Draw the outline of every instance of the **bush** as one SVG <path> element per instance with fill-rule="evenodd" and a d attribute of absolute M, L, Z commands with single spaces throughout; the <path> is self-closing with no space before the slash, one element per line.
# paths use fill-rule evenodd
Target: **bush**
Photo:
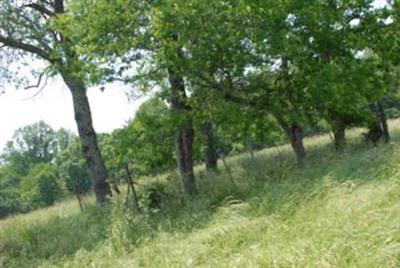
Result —
<path fill-rule="evenodd" d="M 3 218 L 11 214 L 18 212 L 20 207 L 20 201 L 19 196 L 16 190 L 14 189 L 4 189 L 0 191 L 0 218 Z"/>

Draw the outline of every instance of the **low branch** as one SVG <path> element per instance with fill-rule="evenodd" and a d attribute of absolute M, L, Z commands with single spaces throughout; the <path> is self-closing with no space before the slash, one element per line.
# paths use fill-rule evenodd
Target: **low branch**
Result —
<path fill-rule="evenodd" d="M 222 85 L 220 83 L 213 81 L 202 74 L 198 74 L 199 79 L 206 83 L 207 84 L 203 84 L 200 86 L 207 87 L 213 89 L 218 92 L 222 93 L 224 98 L 229 101 L 234 102 L 232 103 L 251 105 L 257 105 L 258 103 L 249 99 L 240 97 L 236 95 L 233 94 Z M 229 90 L 233 90 L 233 85 L 231 89 Z"/>
<path fill-rule="evenodd" d="M 43 77 L 45 73 L 46 72 L 43 72 L 39 75 L 38 80 L 36 85 L 32 85 L 25 87 L 26 91 L 28 89 L 35 88 L 39 88 L 40 85 Z"/>
<path fill-rule="evenodd" d="M 27 52 L 34 54 L 46 60 L 51 62 L 51 58 L 49 53 L 42 49 L 33 45 L 25 43 L 24 42 L 0 35 L 0 43 L 8 47 L 21 50 Z"/>

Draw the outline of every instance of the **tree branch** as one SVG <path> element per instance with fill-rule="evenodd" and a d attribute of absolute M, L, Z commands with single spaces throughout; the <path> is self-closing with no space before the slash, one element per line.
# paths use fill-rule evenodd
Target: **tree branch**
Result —
<path fill-rule="evenodd" d="M 32 3 L 24 5 L 25 7 L 29 7 L 37 11 L 43 15 L 46 15 L 50 17 L 54 16 L 54 12 L 53 12 L 45 7 L 36 3 Z"/>
<path fill-rule="evenodd" d="M 42 81 L 42 79 L 45 74 L 45 72 L 44 72 L 40 73 L 40 74 L 38 78 L 37 84 L 36 85 L 32 85 L 25 87 L 26 91 L 28 89 L 35 88 L 39 88 L 40 85 Z"/>
<path fill-rule="evenodd" d="M 0 43 L 1 43 L 8 47 L 21 50 L 27 52 L 34 54 L 42 58 L 51 62 L 52 61 L 49 53 L 42 49 L 33 45 L 25 43 L 24 42 L 0 35 Z"/>

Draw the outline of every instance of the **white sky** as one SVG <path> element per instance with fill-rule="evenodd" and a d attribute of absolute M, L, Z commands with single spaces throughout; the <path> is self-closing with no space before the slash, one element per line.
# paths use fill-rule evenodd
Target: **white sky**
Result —
<path fill-rule="evenodd" d="M 1 151 L 7 141 L 11 139 L 14 132 L 17 128 L 42 120 L 51 125 L 54 129 L 58 129 L 62 127 L 73 131 L 77 133 L 73 110 L 72 99 L 69 91 L 60 78 L 56 78 L 48 82 L 47 86 L 36 96 L 32 98 L 38 91 L 38 89 L 23 90 L 10 87 L 6 88 L 6 93 L 0 96 L 0 149 Z M 89 89 L 88 94 L 91 107 L 94 125 L 96 132 L 109 132 L 116 128 L 122 127 L 128 119 L 132 118 L 142 100 L 133 101 L 129 101 L 126 93 L 130 90 L 125 86 L 112 85 L 106 86 L 106 90 L 102 92 L 98 89 Z"/>
<path fill-rule="evenodd" d="M 374 2 L 374 6 L 377 8 L 381 8 L 385 7 L 388 3 L 388 0 L 375 0 Z"/>

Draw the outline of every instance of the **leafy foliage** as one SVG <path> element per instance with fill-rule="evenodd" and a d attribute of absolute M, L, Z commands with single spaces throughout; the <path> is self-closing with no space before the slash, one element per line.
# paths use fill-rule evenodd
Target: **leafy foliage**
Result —
<path fill-rule="evenodd" d="M 37 164 L 32 168 L 26 176 L 22 179 L 20 191 L 21 191 L 21 197 L 28 209 L 52 205 L 61 197 L 61 188 L 60 183 L 57 177 L 57 173 L 55 169 L 51 165 L 47 164 Z"/>
<path fill-rule="evenodd" d="M 57 167 L 60 177 L 63 181 L 68 192 L 72 194 L 84 194 L 90 191 L 91 184 L 87 169 L 86 164 L 82 155 L 81 151 L 81 147 L 78 139 L 74 138 L 70 144 L 63 150 L 59 152 L 56 159 Z"/>

